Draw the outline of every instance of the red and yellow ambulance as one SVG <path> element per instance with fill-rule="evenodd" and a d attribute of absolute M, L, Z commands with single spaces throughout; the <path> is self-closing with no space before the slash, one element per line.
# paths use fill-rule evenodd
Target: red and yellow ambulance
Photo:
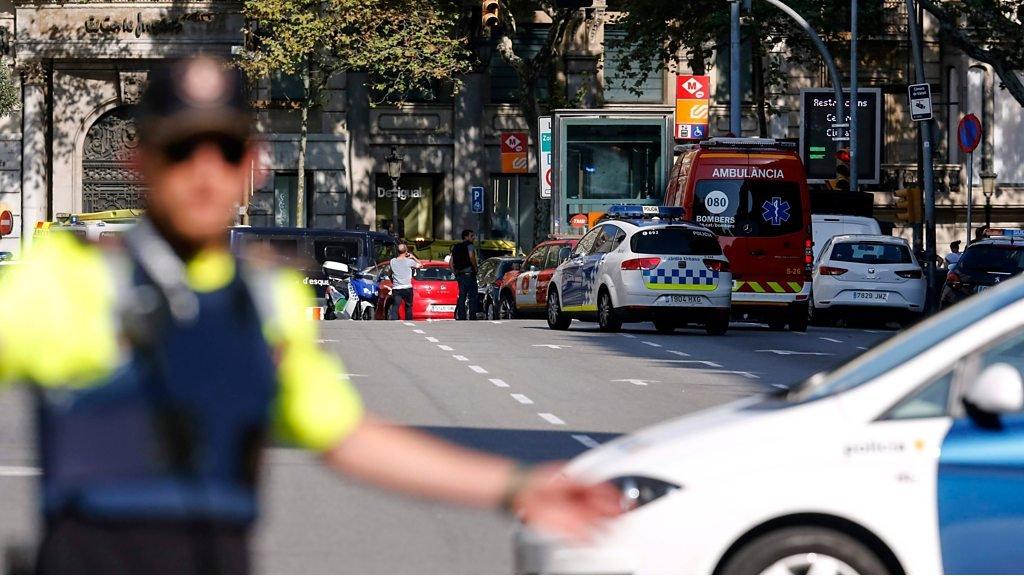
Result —
<path fill-rule="evenodd" d="M 684 207 L 687 219 L 708 228 L 717 234 L 723 249 L 732 266 L 734 283 L 732 301 L 733 316 L 766 322 L 774 329 L 806 330 L 808 305 L 811 286 L 812 246 L 810 200 L 804 168 L 793 143 L 768 139 L 746 138 L 713 138 L 697 144 L 677 146 L 678 155 L 671 172 L 664 204 Z"/>

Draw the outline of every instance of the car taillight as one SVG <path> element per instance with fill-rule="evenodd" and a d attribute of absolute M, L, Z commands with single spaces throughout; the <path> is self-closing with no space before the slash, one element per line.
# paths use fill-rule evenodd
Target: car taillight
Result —
<path fill-rule="evenodd" d="M 661 262 L 661 258 L 637 258 L 624 261 L 620 265 L 622 270 L 650 270 L 657 267 Z"/>
<path fill-rule="evenodd" d="M 837 276 L 847 273 L 848 269 L 826 266 L 819 266 L 819 273 L 823 275 L 833 276 Z"/>
<path fill-rule="evenodd" d="M 719 260 L 709 259 L 704 259 L 703 262 L 707 269 L 717 272 L 730 272 L 730 266 L 729 262 Z"/>
<path fill-rule="evenodd" d="M 959 275 L 955 272 L 951 272 L 947 274 L 946 282 L 953 288 L 960 288 L 961 283 L 961 279 Z"/>
<path fill-rule="evenodd" d="M 913 269 L 911 270 L 904 270 L 896 271 L 895 274 L 901 278 L 912 279 L 920 279 L 923 277 L 921 269 Z"/>

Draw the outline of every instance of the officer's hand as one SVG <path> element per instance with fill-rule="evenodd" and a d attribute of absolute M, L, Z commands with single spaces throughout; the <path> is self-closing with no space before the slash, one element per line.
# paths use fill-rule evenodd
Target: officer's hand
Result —
<path fill-rule="evenodd" d="M 576 540 L 585 540 L 603 521 L 621 514 L 620 492 L 610 484 L 587 485 L 567 477 L 561 471 L 562 465 L 545 465 L 532 470 L 513 501 L 513 510 L 522 521 L 536 528 Z"/>

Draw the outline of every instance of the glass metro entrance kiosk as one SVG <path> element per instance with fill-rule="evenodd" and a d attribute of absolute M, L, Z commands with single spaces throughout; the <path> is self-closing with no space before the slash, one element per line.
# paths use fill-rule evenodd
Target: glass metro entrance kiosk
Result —
<path fill-rule="evenodd" d="M 586 228 L 569 225 L 573 215 L 588 215 L 588 224 L 611 205 L 620 204 L 659 205 L 662 201 L 673 159 L 673 109 L 665 106 L 592 110 L 555 110 L 552 115 L 552 140 L 554 153 L 552 159 L 552 232 L 564 234 L 583 233 Z"/>

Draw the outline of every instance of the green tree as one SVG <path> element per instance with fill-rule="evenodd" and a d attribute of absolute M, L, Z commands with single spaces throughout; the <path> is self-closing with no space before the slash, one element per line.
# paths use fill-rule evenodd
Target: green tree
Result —
<path fill-rule="evenodd" d="M 6 116 L 17 109 L 20 103 L 18 90 L 13 78 L 11 68 L 5 63 L 0 62 L 0 117 Z"/>
<path fill-rule="evenodd" d="M 626 88 L 637 91 L 649 75 L 663 69 L 682 55 L 696 74 L 705 74 L 714 65 L 711 59 L 716 52 L 728 52 L 730 24 L 728 3 L 721 0 L 690 0 L 686 2 L 665 2 L 661 0 L 622 0 L 623 14 L 616 23 L 626 29 L 625 39 L 620 48 L 626 52 L 619 65 Z M 781 88 L 788 80 L 782 69 L 784 61 L 806 64 L 820 61 L 819 54 L 804 32 L 789 17 L 768 3 L 754 1 L 752 5 L 752 12 L 744 18 L 743 36 L 749 47 L 752 65 L 750 83 L 761 136 L 767 136 L 767 118 L 771 110 L 767 97 L 772 88 Z M 849 30 L 849 0 L 789 0 L 788 4 L 805 17 L 827 44 L 837 47 L 832 51 L 838 61 L 847 60 L 843 33 Z M 880 29 L 882 23 L 883 7 L 881 0 L 862 0 L 859 5 L 859 25 L 862 30 Z M 784 57 L 777 49 L 780 45 L 786 48 Z"/>
<path fill-rule="evenodd" d="M 1024 86 L 1020 74 L 1024 69 L 1024 0 L 920 0 L 920 5 L 939 22 L 941 38 L 951 43 L 973 59 L 990 65 L 1002 82 L 1003 87 L 1024 107 Z"/>
<path fill-rule="evenodd" d="M 299 174 L 304 174 L 309 112 L 323 103 L 330 79 L 349 70 L 369 73 L 371 93 L 377 95 L 377 102 L 401 102 L 407 93 L 427 88 L 435 81 L 444 81 L 456 91 L 459 87 L 458 76 L 471 69 L 467 38 L 456 33 L 459 11 L 458 3 L 448 0 L 245 0 L 243 10 L 247 23 L 246 49 L 239 64 L 251 79 L 269 78 L 277 74 L 301 76 L 305 97 L 294 104 L 300 110 L 300 134 L 297 166 Z M 299 226 L 304 226 L 305 178 L 299 177 L 296 220 Z"/>

